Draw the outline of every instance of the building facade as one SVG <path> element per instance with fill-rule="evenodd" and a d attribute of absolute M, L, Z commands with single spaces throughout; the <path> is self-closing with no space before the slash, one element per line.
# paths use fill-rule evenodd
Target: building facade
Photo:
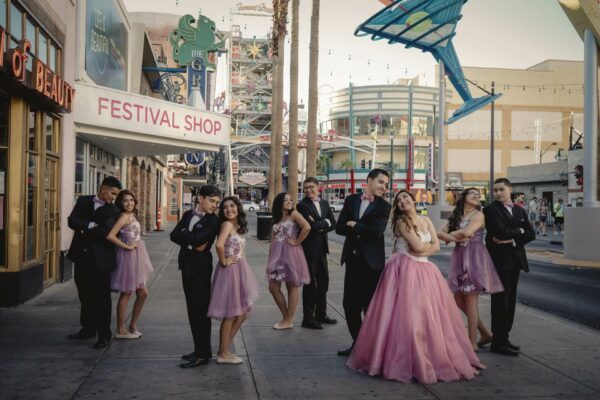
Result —
<path fill-rule="evenodd" d="M 76 6 L 70 1 L 39 2 L 32 0 L 2 0 L 0 4 L 0 150 L 0 306 L 15 305 L 37 294 L 45 287 L 63 279 L 65 271 L 60 268 L 60 239 L 65 227 L 61 204 L 64 199 L 65 171 L 73 166 L 65 167 L 65 136 L 72 121 L 73 106 L 76 99 L 74 91 L 75 69 L 72 63 L 65 62 L 75 57 L 75 38 L 68 29 L 76 24 Z"/>

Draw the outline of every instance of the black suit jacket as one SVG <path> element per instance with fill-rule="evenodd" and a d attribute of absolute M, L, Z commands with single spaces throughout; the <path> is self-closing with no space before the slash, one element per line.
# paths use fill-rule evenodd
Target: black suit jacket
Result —
<path fill-rule="evenodd" d="M 214 214 L 205 214 L 190 230 L 189 226 L 194 213 L 190 209 L 183 214 L 183 216 L 170 235 L 171 241 L 181 246 L 178 258 L 179 267 L 184 275 L 192 275 L 196 272 L 199 272 L 202 267 L 207 264 L 212 268 L 212 254 L 210 250 L 219 231 L 220 225 L 218 217 Z M 200 252 L 194 248 L 203 244 L 207 244 L 206 250 Z"/>
<path fill-rule="evenodd" d="M 116 263 L 115 246 L 110 242 L 106 238 L 108 234 L 120 216 L 120 211 L 114 204 L 108 203 L 94 210 L 93 195 L 79 197 L 68 219 L 68 226 L 75 231 L 67 256 L 71 260 L 76 263 L 84 263 L 92 258 L 97 268 L 101 270 L 111 270 L 116 268 Z M 95 222 L 97 226 L 91 229 L 88 228 L 91 222 Z"/>
<path fill-rule="evenodd" d="M 385 256 L 384 233 L 390 216 L 391 205 L 381 197 L 376 197 L 374 201 L 368 206 L 361 218 L 359 218 L 359 213 L 361 202 L 361 194 L 355 194 L 347 197 L 336 225 L 336 232 L 341 235 L 346 237 L 342 252 L 341 263 L 344 264 L 348 256 L 352 250 L 357 250 L 361 251 L 370 268 L 377 270 L 382 270 L 385 265 Z M 356 221 L 357 223 L 352 229 L 345 224 L 349 221 Z"/>
<path fill-rule="evenodd" d="M 318 257 L 329 254 L 328 241 L 328 237 L 327 233 L 335 229 L 336 222 L 335 217 L 327 200 L 320 200 L 319 203 L 321 213 L 320 216 L 313 202 L 310 198 L 306 197 L 297 204 L 297 211 L 309 222 L 311 229 L 309 234 L 302 243 L 306 257 Z M 329 219 L 330 225 L 325 221 Z"/>
<path fill-rule="evenodd" d="M 524 209 L 516 205 L 512 209 L 512 216 L 502 203 L 495 201 L 483 209 L 487 233 L 486 238 L 486 245 L 488 250 L 497 270 L 500 271 L 521 269 L 525 271 L 529 271 L 528 263 L 524 246 L 531 241 L 535 239 L 535 232 Z M 508 244 L 498 244 L 493 241 L 494 237 L 501 240 L 506 240 L 513 239 L 516 245 Z M 520 228 L 524 229 L 524 233 L 521 233 Z"/>

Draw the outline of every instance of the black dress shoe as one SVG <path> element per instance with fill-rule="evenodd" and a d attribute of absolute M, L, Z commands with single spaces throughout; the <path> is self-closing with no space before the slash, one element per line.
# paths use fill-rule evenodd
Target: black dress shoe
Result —
<path fill-rule="evenodd" d="M 512 349 L 505 345 L 503 346 L 496 346 L 492 345 L 490 349 L 490 353 L 491 352 L 508 356 L 518 356 L 519 352 Z"/>
<path fill-rule="evenodd" d="M 192 368 L 203 365 L 207 365 L 209 363 L 209 359 L 207 358 L 199 358 L 194 356 L 194 357 L 187 361 L 188 362 L 182 363 L 181 362 L 180 367 L 185 369 L 190 368 Z"/>
<path fill-rule="evenodd" d="M 507 347 L 513 350 L 518 352 L 520 350 L 520 346 L 519 346 L 512 344 L 509 340 L 506 345 L 506 347 Z"/>
<path fill-rule="evenodd" d="M 79 339 L 88 339 L 93 338 L 97 335 L 94 333 L 88 333 L 80 330 L 79 332 L 71 334 L 68 335 L 68 339 L 78 340 Z"/>
<path fill-rule="evenodd" d="M 109 337 L 97 339 L 99 340 L 94 344 L 93 348 L 96 349 L 101 349 L 106 347 L 110 344 L 112 337 L 112 335 Z"/>
<path fill-rule="evenodd" d="M 196 356 L 195 352 L 190 352 L 192 353 L 182 355 L 181 358 L 183 360 L 189 361 L 196 357 Z"/>
<path fill-rule="evenodd" d="M 301 325 L 302 327 L 310 329 L 323 329 L 323 327 L 320 323 L 315 320 L 310 320 L 308 321 L 303 321 Z"/>
<path fill-rule="evenodd" d="M 349 356 L 351 353 L 353 349 L 353 345 L 343 350 L 338 351 L 337 354 L 339 356 Z"/>
<path fill-rule="evenodd" d="M 322 324 L 337 324 L 337 320 L 335 319 L 330 318 L 329 316 L 325 316 L 324 318 L 317 318 L 317 321 Z"/>

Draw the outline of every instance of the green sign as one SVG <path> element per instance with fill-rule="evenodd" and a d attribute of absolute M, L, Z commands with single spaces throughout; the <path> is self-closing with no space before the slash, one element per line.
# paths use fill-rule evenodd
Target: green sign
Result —
<path fill-rule="evenodd" d="M 187 14 L 180 18 L 178 26 L 169 36 L 169 40 L 173 48 L 173 59 L 177 62 L 180 67 L 186 67 L 190 65 L 194 59 L 202 59 L 208 70 L 215 71 L 215 66 L 208 54 L 213 54 L 224 47 L 225 40 L 215 43 L 215 23 L 206 16 L 200 15 L 197 22 L 193 16 Z M 192 25 L 196 22 L 196 26 Z"/>

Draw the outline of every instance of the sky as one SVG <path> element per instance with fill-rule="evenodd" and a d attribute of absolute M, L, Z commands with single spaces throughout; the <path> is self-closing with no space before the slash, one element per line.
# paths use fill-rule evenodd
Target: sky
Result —
<path fill-rule="evenodd" d="M 583 43 L 559 5 L 558 0 L 469 0 L 462 8 L 463 18 L 459 21 L 454 42 L 460 60 L 463 66 L 524 69 L 547 59 L 583 60 Z M 431 55 L 416 49 L 407 49 L 399 44 L 388 45 L 386 41 L 375 42 L 366 37 L 354 37 L 355 28 L 384 6 L 377 0 L 320 0 L 319 87 L 322 91 L 347 87 L 350 81 L 355 85 L 383 84 L 390 83 L 399 78 L 411 78 L 418 75 L 421 85 L 435 86 L 434 70 L 435 62 Z M 130 13 L 138 11 L 196 15 L 200 12 L 214 20 L 219 30 L 229 30 L 230 21 L 241 26 L 244 37 L 265 37 L 273 23 L 267 18 L 231 16 L 229 10 L 242 0 L 122 0 Z M 308 82 L 311 0 L 300 0 L 300 37 L 299 96 L 306 104 L 308 96 Z M 265 4 L 270 7 L 271 1 L 245 0 L 243 5 Z M 289 92 L 289 86 L 286 82 L 285 98 Z M 289 69 L 289 52 L 286 62 Z"/>

